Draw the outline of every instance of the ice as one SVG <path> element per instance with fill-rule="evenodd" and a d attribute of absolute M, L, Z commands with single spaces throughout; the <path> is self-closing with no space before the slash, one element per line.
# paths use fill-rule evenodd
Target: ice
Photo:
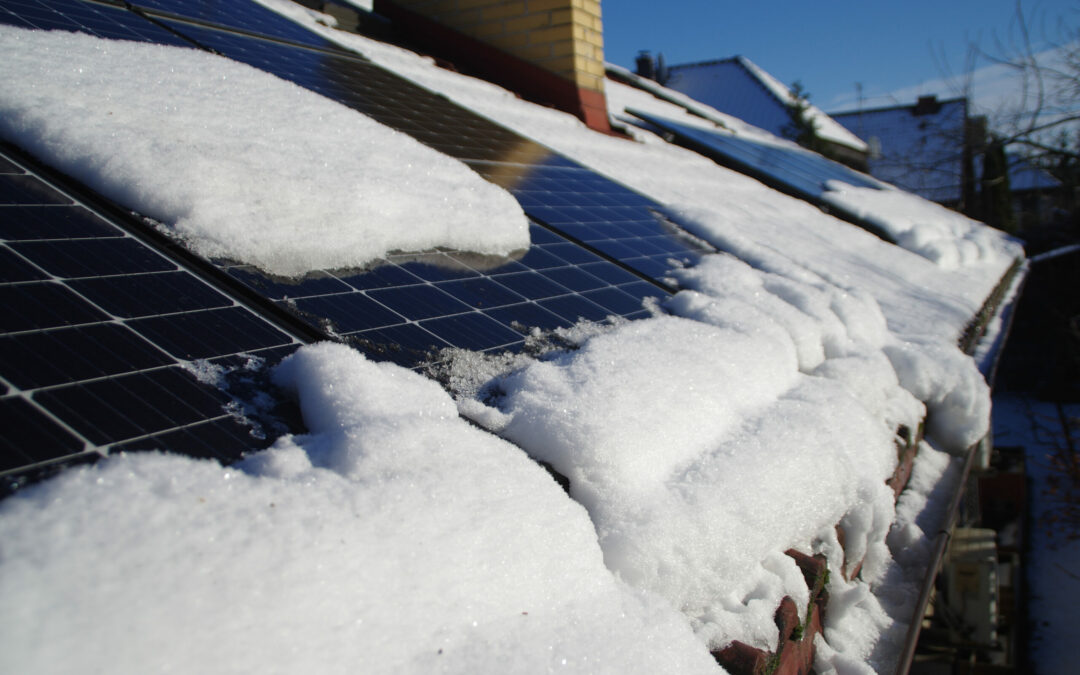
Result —
<path fill-rule="evenodd" d="M 125 206 L 164 223 L 198 253 L 251 263 L 275 275 L 300 275 L 310 270 L 359 266 L 394 250 L 414 251 L 441 246 L 498 255 L 529 246 L 527 221 L 518 203 L 504 190 L 480 178 L 463 164 L 343 106 L 256 69 L 200 51 L 158 45 L 106 40 L 83 34 L 32 31 L 0 25 L 0 59 L 5 64 L 0 96 L 0 135 Z"/>
<path fill-rule="evenodd" d="M 516 448 L 458 419 L 453 402 L 436 384 L 397 366 L 371 363 L 345 346 L 325 344 L 303 348 L 279 367 L 276 380 L 298 394 L 310 434 L 281 438 L 273 447 L 232 468 L 183 457 L 146 453 L 113 457 L 25 489 L 0 504 L 0 670 L 7 672 L 335 672 L 466 673 L 489 672 L 719 672 L 713 660 L 679 614 L 659 600 L 630 589 L 604 568 L 592 523 L 547 473 Z"/>

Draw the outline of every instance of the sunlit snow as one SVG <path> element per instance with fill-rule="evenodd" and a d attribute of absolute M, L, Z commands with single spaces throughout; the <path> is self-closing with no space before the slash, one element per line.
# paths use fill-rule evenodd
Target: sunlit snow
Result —
<path fill-rule="evenodd" d="M 955 340 L 1017 253 L 1009 246 L 964 254 L 971 236 L 945 228 L 938 261 L 891 244 L 635 127 L 634 141 L 595 134 L 568 115 L 523 102 L 505 90 L 437 68 L 428 59 L 362 38 L 338 34 L 302 14 L 296 17 L 387 66 L 658 200 L 673 219 L 726 252 L 670 274 L 682 290 L 657 309 L 655 318 L 612 326 L 580 326 L 576 349 L 473 373 L 486 384 L 483 397 L 451 401 L 437 386 L 399 368 L 372 364 L 340 347 L 306 348 L 278 369 L 278 382 L 299 394 L 311 435 L 285 438 L 232 472 L 192 460 L 148 456 L 110 460 L 100 468 L 77 470 L 0 505 L 0 541 L 14 541 L 0 575 L 1 595 L 72 573 L 55 591 L 0 609 L 0 622 L 25 626 L 6 638 L 20 648 L 3 658 L 44 658 L 30 646 L 100 622 L 119 603 L 136 608 L 145 631 L 136 658 L 158 651 L 185 658 L 145 623 L 163 620 L 164 632 L 193 630 L 196 612 L 183 603 L 173 615 L 158 617 L 176 589 L 231 628 L 246 618 L 275 637 L 263 663 L 333 665 L 371 653 L 392 671 L 533 672 L 566 662 L 581 672 L 694 672 L 714 667 L 705 650 L 738 639 L 762 647 L 775 647 L 773 614 L 781 596 L 791 595 L 804 610 L 809 592 L 786 548 L 826 553 L 834 571 L 845 565 L 835 526 L 843 525 L 850 562 L 866 556 L 861 580 L 848 582 L 835 573 L 818 668 L 862 673 L 879 637 L 894 634 L 905 615 L 870 592 L 870 585 L 897 572 L 885 535 L 896 520 L 903 536 L 918 540 L 913 505 L 895 506 L 885 482 L 896 464 L 896 426 L 915 426 L 927 411 L 934 445 L 957 453 L 986 432 L 989 393 L 972 361 L 957 350 Z M 569 477 L 574 504 L 519 449 L 456 419 L 459 410 Z M 280 566 L 286 602 L 296 602 L 296 614 L 275 615 L 275 597 L 243 568 L 271 571 L 265 558 Z M 609 80 L 611 110 L 673 105 Z M 93 600 L 54 623 L 41 619 L 78 592 Z M 416 224 L 415 197 L 397 194 L 386 207 L 410 207 L 402 222 Z M 204 651 L 225 664 L 248 665 L 219 644 Z M 47 131 L 48 119 L 25 110 L 28 136 Z M 169 579 L 136 575 L 130 557 Z M 80 177 L 108 171 L 79 159 Z M 948 460 L 926 449 L 930 473 Z M 226 618 L 226 601 L 253 605 Z M 65 643 L 81 659 L 95 645 Z M 133 550 L 120 557 L 115 531 Z M 198 496 L 215 510 L 200 517 Z"/>
<path fill-rule="evenodd" d="M 662 602 L 630 589 L 604 568 L 594 530 L 584 510 L 519 449 L 458 419 L 453 401 L 433 382 L 392 364 L 374 364 L 345 346 L 326 344 L 303 348 L 277 368 L 276 380 L 298 395 L 310 434 L 285 438 L 234 468 L 182 457 L 146 454 L 110 458 L 93 467 L 70 470 L 51 482 L 25 489 L 0 504 L 0 670 L 13 673 L 279 672 L 514 673 L 709 673 L 719 669 L 679 614 Z"/>
<path fill-rule="evenodd" d="M 358 266 L 395 250 L 410 251 L 445 247 L 500 255 L 529 246 L 527 222 L 519 205 L 507 192 L 482 179 L 463 164 L 343 106 L 259 70 L 199 50 L 107 40 L 83 34 L 32 31 L 0 25 L 0 60 L 5 66 L 0 89 L 0 135 L 121 204 L 169 225 L 192 248 L 205 256 L 233 258 L 279 275 L 298 275 L 316 269 Z"/>

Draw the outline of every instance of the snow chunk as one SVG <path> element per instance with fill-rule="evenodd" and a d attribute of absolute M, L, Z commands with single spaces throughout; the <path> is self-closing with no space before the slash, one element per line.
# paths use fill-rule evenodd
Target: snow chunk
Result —
<path fill-rule="evenodd" d="M 893 188 L 878 189 L 852 186 L 839 181 L 829 181 L 822 196 L 824 200 L 847 210 L 881 228 L 901 246 L 926 258 L 946 269 L 955 269 L 980 264 L 988 264 L 1006 267 L 1023 254 L 1021 244 L 1003 233 L 970 218 L 912 194 Z"/>
<path fill-rule="evenodd" d="M 882 541 L 893 510 L 885 483 L 896 462 L 891 428 L 835 380 L 800 374 L 793 343 L 780 328 L 752 329 L 766 321 L 746 309 L 746 326 L 717 326 L 669 316 L 630 322 L 586 341 L 580 349 L 534 363 L 497 381 L 500 432 L 569 478 L 573 497 L 587 508 L 597 529 L 607 565 L 632 585 L 659 593 L 691 617 L 700 637 L 715 649 L 736 639 L 774 649 L 777 637 L 772 615 L 783 594 L 808 598 L 803 578 L 777 559 L 788 547 L 807 546 L 817 532 L 833 526 L 847 514 L 873 511 L 860 519 L 873 525 L 854 535 Z"/>
<path fill-rule="evenodd" d="M 926 433 L 943 449 L 960 454 L 984 437 L 989 432 L 991 403 L 989 387 L 972 359 L 964 354 L 955 345 L 899 343 L 887 346 L 885 350 L 904 388 L 927 405 Z"/>
<path fill-rule="evenodd" d="M 107 40 L 83 34 L 32 31 L 0 25 L 0 59 L 6 66 L 0 93 L 0 135 L 121 204 L 167 224 L 200 255 L 241 260 L 273 274 L 292 276 L 318 269 L 360 266 L 391 251 L 445 247 L 500 255 L 529 246 L 527 220 L 514 198 L 455 160 L 339 104 L 259 70 L 205 52 L 158 45 Z"/>
<path fill-rule="evenodd" d="M 515 447 L 464 422 L 436 384 L 404 369 L 370 362 L 342 345 L 305 346 L 280 366 L 276 380 L 298 393 L 311 434 L 284 438 L 234 469 L 188 458 L 150 453 L 114 457 L 25 489 L 0 504 L 0 666 L 3 672 L 77 672 L 146 673 L 166 666 L 179 672 L 353 672 L 360 662 L 366 671 L 403 673 L 560 672 L 710 673 L 719 669 L 681 616 L 661 601 L 628 588 L 604 569 L 595 533 L 583 509 L 568 498 L 548 474 Z"/>

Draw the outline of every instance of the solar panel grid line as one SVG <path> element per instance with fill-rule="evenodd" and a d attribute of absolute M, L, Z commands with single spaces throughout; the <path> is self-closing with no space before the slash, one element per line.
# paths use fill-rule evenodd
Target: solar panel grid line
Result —
<path fill-rule="evenodd" d="M 30 28 L 74 30 L 105 38 L 133 40 L 178 46 L 191 46 L 187 40 L 127 10 L 119 3 L 91 2 L 84 0 L 4 0 L 0 7 L 0 22 Z"/>
<path fill-rule="evenodd" d="M 89 455 L 107 454 L 112 446 L 169 435 L 179 443 L 202 443 L 197 439 L 209 437 L 232 441 L 218 449 L 200 444 L 199 453 L 226 461 L 255 446 L 230 410 L 231 395 L 200 383 L 185 367 L 194 357 L 223 357 L 239 353 L 249 357 L 300 345 L 297 338 L 282 331 L 177 264 L 94 212 L 77 195 L 60 187 L 56 175 L 47 179 L 36 172 L 36 164 L 15 151 L 0 155 L 0 181 L 16 180 L 21 189 L 35 180 L 41 184 L 31 191 L 20 189 L 16 205 L 0 206 L 0 250 L 38 271 L 36 280 L 0 282 L 0 301 L 11 304 L 5 314 L 27 314 L 27 303 L 46 306 L 6 323 L 0 333 L 0 414 L 27 418 L 14 441 L 5 433 L 0 469 L 4 490 L 9 488 L 15 476 Z M 114 237 L 76 239 L 80 246 L 102 241 L 128 255 L 137 247 L 137 268 L 150 260 L 151 271 L 115 276 L 108 268 L 94 269 L 93 274 L 64 278 L 68 263 L 37 259 L 43 243 L 65 241 L 53 231 L 45 241 L 33 241 L 33 229 L 21 221 L 31 200 L 29 194 L 66 204 L 46 207 L 53 216 L 66 210 L 86 215 L 63 221 L 76 235 L 105 233 Z M 160 281 L 159 296 L 168 288 L 175 290 L 180 310 L 149 317 L 146 311 L 113 312 L 116 307 L 133 308 L 131 288 L 146 287 L 148 278 Z M 95 296 L 94 284 L 129 284 L 128 292 L 111 306 L 107 294 Z M 148 330 L 151 325 L 179 321 L 197 322 L 200 330 Z M 246 333 L 231 344 L 223 343 L 213 334 L 238 329 Z M 178 349 L 162 338 L 162 331 L 172 338 L 191 334 Z M 33 242 L 39 248 L 15 253 L 12 246 Z M 104 257 L 116 265 L 117 255 Z M 16 448 L 34 448 L 35 455 Z M 193 349 L 205 351 L 199 354 L 184 353 Z"/>
<path fill-rule="evenodd" d="M 344 60 L 339 54 L 317 54 L 262 41 L 254 37 L 240 36 L 218 28 L 171 22 L 175 29 L 229 57 L 242 61 L 329 97 L 410 135 L 438 150 L 448 153 L 471 165 L 476 159 L 481 174 L 515 193 L 512 185 L 480 169 L 484 161 L 498 160 L 503 167 L 514 164 L 505 161 L 505 157 L 523 154 L 534 160 L 540 156 L 553 163 L 515 164 L 518 170 L 539 174 L 554 171 L 560 175 L 548 175 L 547 192 L 578 192 L 578 201 L 569 200 L 568 204 L 584 203 L 603 209 L 601 204 L 589 204 L 590 194 L 606 190 L 618 193 L 623 207 L 658 208 L 651 200 L 459 106 L 439 95 L 366 61 Z M 448 112 L 473 121 L 471 125 L 454 127 L 452 134 L 429 121 L 445 117 Z M 408 100 L 412 105 L 387 106 L 385 102 L 394 98 Z M 566 225 L 579 222 L 571 215 L 558 230 L 571 235 Z M 608 222 L 599 213 L 593 213 L 593 221 Z M 526 211 L 543 222 L 543 216 Z M 648 216 L 644 212 L 640 222 L 647 222 Z M 620 220 L 629 219 L 627 215 L 619 215 Z"/>
<path fill-rule="evenodd" d="M 18 161 L 25 170 L 32 170 L 41 181 L 55 190 L 58 184 L 63 183 L 85 213 L 93 214 L 97 220 L 104 222 L 103 217 L 111 223 L 110 228 L 120 233 L 119 238 L 129 240 L 124 246 L 143 246 L 146 256 L 154 260 L 167 261 L 171 268 L 162 266 L 154 272 L 182 269 L 194 272 L 192 279 L 232 298 L 234 303 L 269 320 L 280 330 L 298 342 L 328 340 L 333 338 L 317 327 L 301 321 L 243 283 L 239 283 L 220 270 L 218 266 L 194 253 L 156 227 L 149 224 L 143 219 L 35 160 L 22 151 L 6 143 L 0 143 L 0 158 L 6 154 L 11 162 Z M 61 239 L 65 246 L 81 246 L 85 243 L 69 237 Z M 34 243 L 27 239 L 19 244 L 25 249 Z M 76 255 L 74 259 L 86 262 L 86 256 Z M 100 279 L 109 274 L 95 274 Z"/>
<path fill-rule="evenodd" d="M 335 51 L 340 49 L 333 43 L 273 11 L 253 2 L 244 4 L 213 2 L 194 2 L 190 0 L 139 0 L 122 3 L 130 10 L 147 18 L 180 19 L 209 26 L 221 26 L 240 33 L 293 45 Z"/>
<path fill-rule="evenodd" d="M 0 480 L 11 475 L 33 471 L 50 464 L 68 461 L 82 455 L 93 455 L 104 456 L 105 451 L 98 448 L 69 424 L 33 399 L 22 394 L 0 398 L 0 419 L 8 430 L 0 441 L 4 449 L 0 456 Z M 42 442 L 60 450 L 50 454 L 41 453 Z M 0 497 L 5 493 L 4 485 L 0 482 Z M 14 434 L 15 438 L 8 437 L 8 433 Z"/>
<path fill-rule="evenodd" d="M 413 334 L 422 334 L 438 333 L 440 328 L 469 341 L 475 346 L 484 349 L 494 348 L 513 344 L 519 332 L 513 334 L 501 333 L 491 324 L 485 324 L 483 319 L 477 316 L 459 319 L 454 321 L 434 321 L 435 317 L 430 313 L 416 316 L 409 320 L 424 322 Z M 603 206 L 599 201 L 589 199 L 589 190 L 595 191 L 596 187 L 618 191 L 624 203 L 647 204 L 651 203 L 628 190 L 590 172 L 564 158 L 551 154 L 549 150 L 541 149 L 547 166 L 567 168 L 573 170 L 572 177 L 563 172 L 561 183 L 557 182 L 556 187 L 563 190 L 568 182 L 594 186 L 584 190 L 577 187 L 578 201 L 594 207 Z M 619 315 L 620 311 L 594 302 L 584 297 L 563 300 L 547 299 L 536 300 L 530 298 L 527 312 L 531 317 L 555 317 L 559 324 L 566 320 L 576 320 L 581 317 L 596 317 L 611 314 Z M 426 108 L 441 115 L 451 112 L 457 117 L 468 120 L 478 135 L 482 135 L 485 141 L 495 137 L 521 144 L 524 140 L 512 133 L 470 112 L 452 105 L 444 98 L 423 90 Z M 272 53 L 279 57 L 287 56 L 286 61 L 299 59 L 311 65 L 311 55 L 314 50 L 302 49 L 286 49 L 276 43 L 271 44 L 261 40 L 229 34 L 225 40 L 233 47 L 238 47 L 249 56 L 259 51 L 265 57 L 267 53 Z M 415 87 L 398 77 L 362 61 L 353 58 L 343 59 L 336 55 L 330 60 L 337 64 L 349 63 L 341 68 L 348 72 L 357 67 L 361 68 L 363 77 L 347 79 L 350 86 L 344 89 L 351 91 L 351 85 L 361 83 L 365 80 L 375 80 L 383 83 L 384 88 Z M 198 32 L 197 38 L 212 34 L 221 38 L 222 33 L 203 27 L 193 28 L 192 24 L 174 22 L 169 28 Z M 460 305 L 456 299 L 443 304 L 442 313 L 449 316 L 464 315 L 470 310 Z M 375 96 L 379 103 L 376 107 L 381 107 L 386 113 L 402 117 L 403 111 L 408 112 L 408 106 L 396 101 L 392 106 L 382 106 L 383 96 Z M 624 307 L 626 298 L 635 297 L 634 294 L 628 294 L 625 299 L 621 294 L 609 294 L 595 299 L 608 304 L 613 302 Z M 555 257 L 530 267 L 540 270 L 560 265 L 573 266 L 568 262 Z M 384 321 L 375 326 L 355 326 L 351 328 L 362 328 L 359 332 L 370 331 L 382 331 L 391 326 L 405 324 L 395 324 L 394 321 Z M 658 259 L 642 259 L 643 262 L 654 263 L 651 269 L 666 270 L 666 266 Z M 291 296 L 290 301 L 295 305 L 314 304 L 312 300 L 305 300 Z M 320 327 L 320 317 L 307 317 L 307 323 Z M 496 319 L 495 323 L 505 327 L 509 322 L 500 312 L 501 322 Z M 513 290 L 509 289 L 504 292 L 507 298 L 514 299 Z M 607 259 L 600 250 L 594 250 L 598 255 L 598 261 Z M 637 276 L 653 282 L 638 271 Z M 607 202 L 617 204 L 621 202 L 613 198 Z M 474 341 L 478 336 L 485 336 L 486 340 Z M 451 289 L 451 284 L 435 290 Z M 616 259 L 615 264 L 621 267 L 626 266 Z M 612 272 L 606 272 L 600 276 L 612 276 Z M 251 279 L 246 279 L 247 285 L 252 287 Z M 380 293 L 372 293 L 368 296 L 374 295 L 377 299 Z M 441 337 L 452 339 L 448 333 Z M 453 306 L 453 311 L 448 310 L 446 306 Z M 567 294 L 572 293 L 574 289 L 568 289 Z M 319 59 L 329 58 L 322 54 Z M 539 252 L 532 256 L 535 261 Z M 198 43 L 207 41 L 198 38 Z M 330 86 L 323 82 L 323 88 Z M 525 304 L 519 306 L 525 311 Z M 537 166 L 527 168 L 535 170 Z M 424 124 L 418 125 L 423 130 Z M 566 237 L 560 241 L 567 242 Z M 654 248 L 649 251 L 655 254 Z M 466 327 L 470 330 L 462 332 Z M 193 37 L 190 33 L 186 37 Z M 640 292 L 636 297 L 640 299 Z M 412 111 L 414 118 L 416 113 Z M 527 266 L 521 269 L 531 268 Z"/>

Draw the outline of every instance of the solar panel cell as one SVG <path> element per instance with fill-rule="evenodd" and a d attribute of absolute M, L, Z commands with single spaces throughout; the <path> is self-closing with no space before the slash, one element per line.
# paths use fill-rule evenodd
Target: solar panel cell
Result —
<path fill-rule="evenodd" d="M 78 31 L 105 38 L 130 40 L 189 47 L 190 43 L 167 30 L 119 6 L 74 0 L 0 0 L 0 22 L 27 28 Z"/>
<path fill-rule="evenodd" d="M 521 344 L 521 335 L 489 317 L 477 312 L 469 312 L 452 316 L 445 316 L 420 322 L 421 326 L 440 336 L 454 346 L 477 351 L 481 351 Z"/>
<path fill-rule="evenodd" d="M 173 271 L 129 276 L 96 277 L 72 280 L 68 285 L 95 304 L 115 316 L 125 318 L 131 318 L 230 306 L 232 301 L 189 274 L 179 271 Z"/>
<path fill-rule="evenodd" d="M 172 363 L 167 356 L 124 326 L 113 324 L 96 324 L 85 326 L 30 333 L 22 333 L 0 337 L 0 374 L 22 390 L 90 379 L 156 367 Z"/>
<path fill-rule="evenodd" d="M 79 207 L 25 205 L 23 206 L 0 206 L 0 238 L 11 240 L 101 238 L 116 236 L 123 236 L 123 233 L 85 209 Z"/>
<path fill-rule="evenodd" d="M 251 351 L 280 345 L 289 341 L 287 336 L 246 309 L 234 306 L 225 308 L 143 318 L 129 321 L 128 325 L 177 358 L 182 360 L 205 359 L 228 354 Z"/>
<path fill-rule="evenodd" d="M 176 265 L 132 238 L 118 239 L 92 239 L 13 242 L 9 244 L 13 249 L 53 275 L 64 278 L 74 278 L 118 274 L 132 274 L 172 270 L 176 269 Z"/>
<path fill-rule="evenodd" d="M 55 189 L 42 182 L 23 175 L 0 174 L 0 205 L 39 204 L 72 204 L 71 200 Z"/>
<path fill-rule="evenodd" d="M 108 319 L 107 315 L 91 306 L 63 285 L 50 282 L 0 286 L 0 330 L 5 333 L 99 322 Z"/>
<path fill-rule="evenodd" d="M 5 431 L 0 436 L 0 472 L 12 470 L 25 466 L 47 461 L 77 453 L 83 451 L 83 442 L 50 419 L 23 398 L 16 396 L 0 399 L 0 424 Z"/>
<path fill-rule="evenodd" d="M 7 247 L 0 246 L 0 282 L 12 282 L 42 280 L 50 277 L 45 272 L 25 260 Z"/>

